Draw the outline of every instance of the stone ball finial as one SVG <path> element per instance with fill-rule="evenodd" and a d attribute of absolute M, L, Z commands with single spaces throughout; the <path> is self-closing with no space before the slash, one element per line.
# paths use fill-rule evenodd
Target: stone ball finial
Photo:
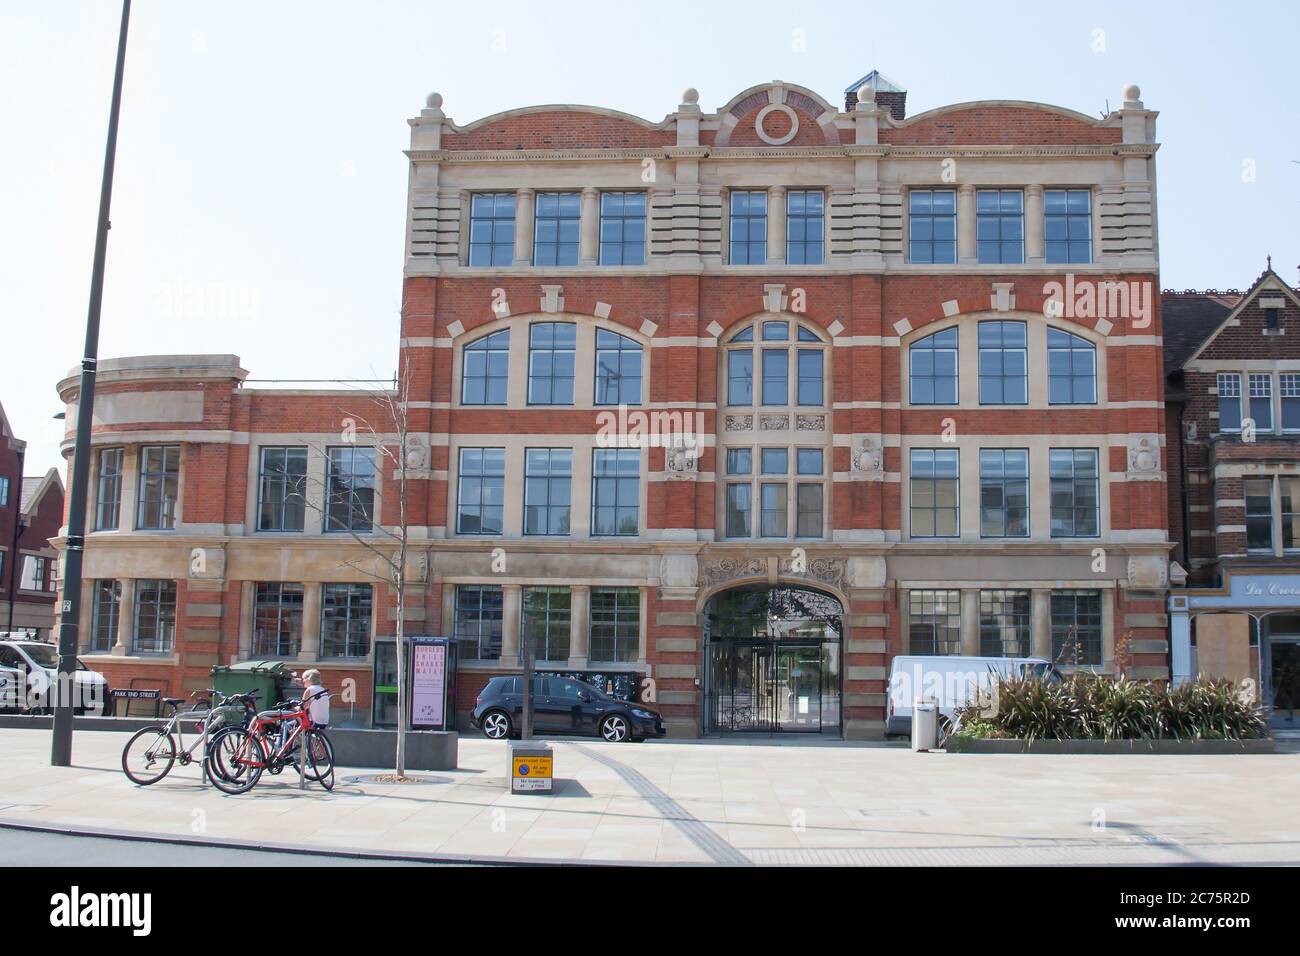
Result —
<path fill-rule="evenodd" d="M 869 84 L 864 84 L 857 89 L 857 99 L 858 103 L 874 103 L 876 98 L 876 90 Z"/>
<path fill-rule="evenodd" d="M 426 99 L 426 104 L 429 109 L 440 109 L 442 106 L 444 101 L 443 97 L 440 93 L 434 92 L 428 95 Z"/>
<path fill-rule="evenodd" d="M 682 95 L 682 100 L 684 104 L 694 105 L 698 103 L 699 98 L 699 94 L 698 90 L 692 87 L 685 90 Z"/>
<path fill-rule="evenodd" d="M 1140 86 L 1133 84 L 1128 84 L 1123 91 L 1123 96 L 1125 101 L 1139 101 L 1141 96 Z"/>

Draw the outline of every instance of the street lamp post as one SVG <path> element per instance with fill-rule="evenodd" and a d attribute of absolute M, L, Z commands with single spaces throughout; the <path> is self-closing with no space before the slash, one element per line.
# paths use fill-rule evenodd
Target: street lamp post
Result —
<path fill-rule="evenodd" d="M 51 760 L 52 766 L 69 766 L 71 762 L 73 715 L 73 692 L 79 637 L 80 599 L 88 486 L 91 428 L 93 416 L 100 318 L 117 136 L 130 8 L 130 0 L 123 1 L 99 207 L 84 351 L 82 360 L 67 532 L 60 623 L 58 676 L 56 681 Z"/>

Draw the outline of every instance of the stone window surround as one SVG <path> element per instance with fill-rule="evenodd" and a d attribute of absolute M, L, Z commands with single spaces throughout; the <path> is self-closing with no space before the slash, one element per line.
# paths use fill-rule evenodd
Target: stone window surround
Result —
<path fill-rule="evenodd" d="M 570 658 L 565 662 L 545 662 L 573 669 L 597 668 L 610 671 L 647 669 L 648 631 L 648 602 L 651 585 L 595 579 L 571 582 L 538 581 L 522 582 L 480 577 L 450 577 L 443 580 L 442 604 L 444 621 L 454 621 L 457 585 L 495 585 L 503 588 L 502 633 L 502 650 L 500 659 L 483 661 L 463 660 L 457 666 L 469 670 L 517 671 L 522 625 L 522 591 L 528 587 L 568 586 L 571 593 L 570 618 Z M 589 661 L 590 621 L 590 591 L 597 588 L 636 587 L 640 593 L 638 649 L 636 661 L 620 663 Z"/>
<path fill-rule="evenodd" d="M 1282 525 L 1281 478 L 1289 478 L 1300 484 L 1300 474 L 1281 474 L 1277 473 L 1263 474 L 1250 473 L 1243 475 L 1243 481 L 1254 480 L 1268 480 L 1271 486 L 1270 501 L 1271 535 L 1272 545 L 1270 549 L 1245 548 L 1246 553 L 1253 556 L 1270 555 L 1280 558 L 1300 554 L 1300 548 L 1287 548 L 1283 546 Z M 1240 505 L 1242 509 L 1243 535 L 1245 526 L 1245 502 L 1243 497 Z"/>
<path fill-rule="evenodd" d="M 612 332 L 636 342 L 642 349 L 641 397 L 638 408 L 649 405 L 650 383 L 650 338 L 637 330 L 615 323 L 575 313 L 562 312 L 552 313 L 529 311 L 476 326 L 471 332 L 457 337 L 452 344 L 452 408 L 508 410 L 543 409 L 617 409 L 619 405 L 595 404 L 596 329 Z M 529 332 L 533 323 L 570 323 L 576 326 L 574 385 L 574 402 L 570 405 L 530 405 L 528 401 Z M 505 329 L 510 329 L 507 392 L 505 405 L 464 405 L 462 387 L 465 347 L 486 336 Z"/>
<path fill-rule="evenodd" d="M 1107 466 L 1111 439 L 1106 435 L 1026 435 L 1004 436 L 985 435 L 959 436 L 953 443 L 942 443 L 930 435 L 904 435 L 900 440 L 901 467 L 900 514 L 910 516 L 910 450 L 915 449 L 942 449 L 958 451 L 959 535 L 945 538 L 912 537 L 905 521 L 903 540 L 921 543 L 987 543 L 994 540 L 1019 543 L 1103 542 L 1110 534 L 1110 489 L 1113 478 Z M 993 539 L 981 537 L 980 508 L 979 450 L 993 450 L 1011 447 L 1029 450 L 1029 535 L 1012 539 Z M 1050 450 L 1067 449 L 1096 449 L 1098 456 L 1099 482 L 1099 535 L 1080 537 L 1054 537 L 1050 535 L 1051 501 L 1049 462 Z"/>
<path fill-rule="evenodd" d="M 731 326 L 716 351 L 716 373 L 719 429 L 715 460 L 716 487 L 714 536 L 716 540 L 741 541 L 820 540 L 831 536 L 834 470 L 833 463 L 833 435 L 830 429 L 835 354 L 825 330 L 791 312 L 764 312 Z M 763 480 L 760 470 L 761 448 L 786 448 L 790 467 L 786 476 L 788 533 L 785 537 L 765 538 L 759 534 L 760 495 L 751 497 L 751 538 L 729 537 L 726 533 L 726 488 L 733 481 L 726 473 L 726 453 L 729 448 L 754 448 L 752 471 L 748 481 L 757 491 Z M 797 353 L 799 349 L 822 349 L 822 406 L 761 405 L 761 351 L 765 349 L 785 346 L 791 356 L 788 374 L 788 396 L 797 399 Z M 748 350 L 759 360 L 754 363 L 754 404 L 734 406 L 727 404 L 727 354 L 734 350 Z M 823 531 L 820 538 L 796 536 L 797 510 L 797 485 L 802 483 L 823 485 Z M 823 473 L 820 477 L 796 475 L 797 451 L 801 448 L 817 448 L 823 450 Z M 790 339 L 784 342 L 762 342 L 762 324 L 768 321 L 783 321 L 790 324 Z M 801 432 L 794 427 L 795 415 L 824 415 L 828 427 L 822 432 Z M 722 426 L 728 414 L 753 415 L 755 427 L 746 431 L 728 432 Z M 758 428 L 760 415 L 785 416 L 791 422 L 788 430 L 770 431 Z M 753 341 L 732 345 L 735 336 L 748 328 L 754 328 Z M 806 328 L 818 337 L 818 342 L 798 341 L 799 327 Z M 779 475 L 768 480 L 781 481 Z"/>
<path fill-rule="evenodd" d="M 1212 382 L 1207 392 L 1216 398 L 1216 406 L 1209 411 L 1209 416 L 1217 424 L 1219 417 L 1217 404 L 1219 375 L 1238 375 L 1240 386 L 1239 402 L 1243 421 L 1250 416 L 1249 376 L 1267 374 L 1271 380 L 1272 428 L 1256 430 L 1256 435 L 1300 435 L 1300 428 L 1284 428 L 1282 421 L 1282 388 L 1281 375 L 1300 375 L 1300 361 L 1284 360 L 1276 362 L 1263 362 L 1215 363 L 1215 368 L 1209 372 Z M 1220 431 L 1216 429 L 1214 434 L 1239 435 L 1240 429 Z"/>
<path fill-rule="evenodd" d="M 1026 409 L 1102 409 L 1108 407 L 1106 338 L 1093 329 L 1060 320 L 1050 320 L 1040 313 L 1018 310 L 1005 312 L 987 311 L 936 321 L 912 330 L 900 338 L 899 345 L 903 353 L 899 364 L 900 408 L 953 409 L 1007 408 Z M 1028 360 L 1028 403 L 1012 406 L 979 404 L 978 327 L 981 321 L 1021 321 L 1026 323 Z M 910 390 L 910 348 L 915 343 L 953 327 L 958 328 L 958 402 L 954 405 L 912 404 Z M 1050 404 L 1048 365 L 1048 328 L 1071 334 L 1091 344 L 1095 350 L 1096 401 L 1092 403 L 1066 404 Z"/>
<path fill-rule="evenodd" d="M 962 656 L 980 656 L 980 591 L 1004 590 L 1029 591 L 1031 596 L 1030 656 L 1053 660 L 1050 609 L 1050 596 L 1053 591 L 1082 590 L 1100 591 L 1101 597 L 1102 623 L 1102 664 L 1098 669 L 1081 665 L 1080 670 L 1093 669 L 1105 673 L 1113 673 L 1115 655 L 1114 580 L 1050 582 L 1023 581 L 943 582 L 899 582 L 901 654 L 910 654 L 910 601 L 905 596 L 913 590 L 959 590 L 961 598 L 960 634 Z"/>
<path fill-rule="evenodd" d="M 753 541 L 761 543 L 785 541 L 798 542 L 828 540 L 832 534 L 833 466 L 833 446 L 817 441 L 799 441 L 800 432 L 744 432 L 718 448 L 716 463 L 716 520 L 714 532 L 717 541 L 732 542 Z M 765 536 L 761 534 L 761 489 L 763 484 L 783 484 L 786 488 L 786 534 L 779 536 Z M 732 536 L 726 533 L 727 488 L 736 484 L 746 484 L 751 488 L 750 535 L 746 537 Z M 798 485 L 819 485 L 822 490 L 822 531 L 817 536 L 798 536 Z M 753 449 L 750 475 L 733 476 L 726 472 L 726 451 L 738 448 Z M 800 475 L 797 471 L 797 453 L 806 448 L 824 453 L 821 475 Z M 766 449 L 784 450 L 787 454 L 787 470 L 784 474 L 764 475 L 761 469 L 761 454 Z M 741 436 L 751 436 L 748 441 L 736 440 Z"/>
<path fill-rule="evenodd" d="M 153 441 L 113 442 L 108 435 L 106 442 L 93 444 L 87 493 L 88 534 L 99 535 L 129 534 L 150 535 L 172 535 L 188 530 L 184 517 L 186 469 L 185 464 L 185 443 L 181 441 Z M 180 447 L 177 490 L 173 527 L 166 529 L 147 529 L 137 527 L 137 514 L 139 505 L 140 451 L 144 446 L 157 447 L 172 445 Z M 117 528 L 94 531 L 99 481 L 100 451 L 111 448 L 122 448 L 121 470 L 119 480 L 119 510 Z"/>
<path fill-rule="evenodd" d="M 1018 269 L 1022 264 L 982 264 L 978 262 L 976 192 L 982 189 L 1022 189 L 1024 193 L 1023 215 L 1024 219 L 1024 265 L 1049 267 L 1061 271 L 1095 267 L 1101 258 L 1101 190 L 1094 185 L 1072 182 L 1044 182 L 1022 183 L 989 181 L 946 183 L 920 179 L 904 183 L 901 211 L 904 259 L 911 264 L 906 252 L 910 230 L 908 192 L 913 188 L 921 190 L 944 189 L 957 191 L 957 260 L 955 264 L 932 264 L 940 268 L 967 265 L 988 269 Z M 1090 190 L 1090 202 L 1092 255 L 1089 263 L 1045 263 L 1045 228 L 1044 189 L 1060 190 L 1085 189 Z"/>
<path fill-rule="evenodd" d="M 290 432 L 258 433 L 249 434 L 248 445 L 249 450 L 246 477 L 247 494 L 244 527 L 250 536 L 262 538 L 300 538 L 307 536 L 351 537 L 352 531 L 325 531 L 325 502 L 329 448 L 346 445 L 338 432 L 318 433 Z M 298 531 L 257 531 L 260 490 L 260 468 L 262 448 L 306 447 L 307 451 L 304 530 Z M 376 447 L 376 471 L 374 491 L 374 517 L 378 519 L 383 507 L 383 475 L 388 458 L 377 448 L 378 442 L 368 435 L 354 444 L 362 447 Z M 364 537 L 377 533 L 372 532 L 355 532 Z M 378 436 L 385 441 L 392 436 Z M 379 526 L 376 519 L 371 525 Z"/>
<path fill-rule="evenodd" d="M 965 170 L 976 169 L 969 181 L 961 183 L 935 182 L 932 161 L 899 156 L 881 163 L 879 191 L 900 195 L 902 253 L 885 258 L 908 271 L 944 271 L 964 267 L 986 271 L 991 268 L 1015 271 L 1096 271 L 1103 268 L 1101 216 L 1103 181 L 1080 168 L 1085 159 L 1064 163 L 1047 156 L 1026 174 L 1012 165 L 1016 176 L 1007 176 L 1008 161 L 1002 157 L 964 159 Z M 565 271 L 532 265 L 533 204 L 537 192 L 578 191 L 583 195 L 578 268 L 633 274 L 655 270 L 656 261 L 667 256 L 651 254 L 652 196 L 647 198 L 647 264 L 639 266 L 599 266 L 599 196 L 602 191 L 629 191 L 626 177 L 613 170 L 596 185 L 581 183 L 594 169 L 557 172 L 543 184 L 525 187 L 501 180 L 511 172 L 492 163 L 475 170 L 451 167 L 465 183 L 459 190 L 461 224 L 455 269 L 487 274 L 524 270 L 540 272 Z M 776 267 L 785 269 L 786 212 L 785 193 L 790 190 L 825 191 L 824 256 L 821 266 L 790 266 L 792 270 L 833 267 L 850 268 L 849 256 L 832 253 L 832 193 L 849 185 L 841 176 L 836 161 L 814 160 L 816 173 L 807 169 L 808 163 L 766 166 L 756 173 L 724 162 L 716 175 L 705 175 L 702 168 L 688 185 L 720 195 L 720 254 L 704 255 L 724 271 L 759 271 Z M 957 191 L 958 254 L 955 265 L 910 264 L 905 253 L 908 232 L 907 191 L 911 188 L 949 188 Z M 975 192 L 981 189 L 1021 189 L 1024 194 L 1024 264 L 979 264 L 976 239 Z M 512 267 L 468 267 L 469 197 L 480 192 L 505 192 L 516 191 L 516 249 Z M 1044 189 L 1088 189 L 1091 195 L 1092 253 L 1090 263 L 1045 263 Z M 768 259 L 765 265 L 730 265 L 727 247 L 729 232 L 729 189 L 768 191 Z M 674 176 L 662 177 L 658 184 L 646 184 L 647 193 L 666 190 L 671 195 L 677 185 Z"/>
<path fill-rule="evenodd" d="M 450 436 L 449 461 L 457 473 L 450 474 L 445 522 L 450 534 L 459 537 L 497 541 L 526 540 L 566 541 L 576 539 L 633 541 L 646 536 L 650 474 L 648 448 L 640 449 L 637 535 L 608 536 L 591 534 L 594 451 L 602 446 L 597 434 L 543 435 L 494 433 L 490 434 L 457 434 Z M 529 448 L 573 449 L 570 503 L 570 532 L 566 535 L 523 535 L 525 451 Z M 503 448 L 505 452 L 505 488 L 502 535 L 455 535 L 459 480 L 458 470 L 461 448 Z"/>

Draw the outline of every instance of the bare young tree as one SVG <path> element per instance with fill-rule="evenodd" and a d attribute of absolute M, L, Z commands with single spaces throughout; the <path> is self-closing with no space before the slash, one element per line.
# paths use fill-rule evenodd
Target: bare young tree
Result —
<path fill-rule="evenodd" d="M 306 507 L 320 512 L 323 523 L 332 530 L 346 532 L 366 553 L 366 559 L 352 558 L 342 564 L 387 586 L 396 599 L 397 734 L 394 771 L 399 779 L 405 775 L 407 690 L 404 639 L 408 563 L 410 556 L 409 485 L 411 471 L 424 465 L 425 447 L 413 444 L 409 412 L 412 372 L 408 358 L 395 378 L 394 388 L 358 392 L 356 410 L 347 405 L 343 408 L 344 433 L 353 437 L 366 436 L 368 446 L 374 448 L 381 480 L 391 472 L 396 483 L 396 524 L 384 525 L 373 495 L 369 504 L 362 502 L 355 486 L 334 489 L 329 478 L 328 452 L 324 491 L 318 502 L 303 491 L 299 494 Z M 337 520 L 340 513 L 350 515 L 346 522 Z"/>

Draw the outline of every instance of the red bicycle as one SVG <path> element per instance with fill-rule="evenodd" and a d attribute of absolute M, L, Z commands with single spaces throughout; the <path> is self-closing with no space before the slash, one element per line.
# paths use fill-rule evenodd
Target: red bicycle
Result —
<path fill-rule="evenodd" d="M 311 700 L 329 693 L 323 690 L 303 700 L 281 701 L 274 709 L 258 713 L 245 728 L 232 726 L 222 730 L 211 740 L 208 753 L 209 777 L 217 788 L 228 794 L 246 793 L 255 786 L 265 771 L 277 775 L 287 766 L 297 767 L 302 754 L 306 754 L 303 772 L 307 779 L 318 782 L 327 790 L 332 790 L 334 783 L 334 750 L 323 729 L 312 723 L 308 706 Z"/>

